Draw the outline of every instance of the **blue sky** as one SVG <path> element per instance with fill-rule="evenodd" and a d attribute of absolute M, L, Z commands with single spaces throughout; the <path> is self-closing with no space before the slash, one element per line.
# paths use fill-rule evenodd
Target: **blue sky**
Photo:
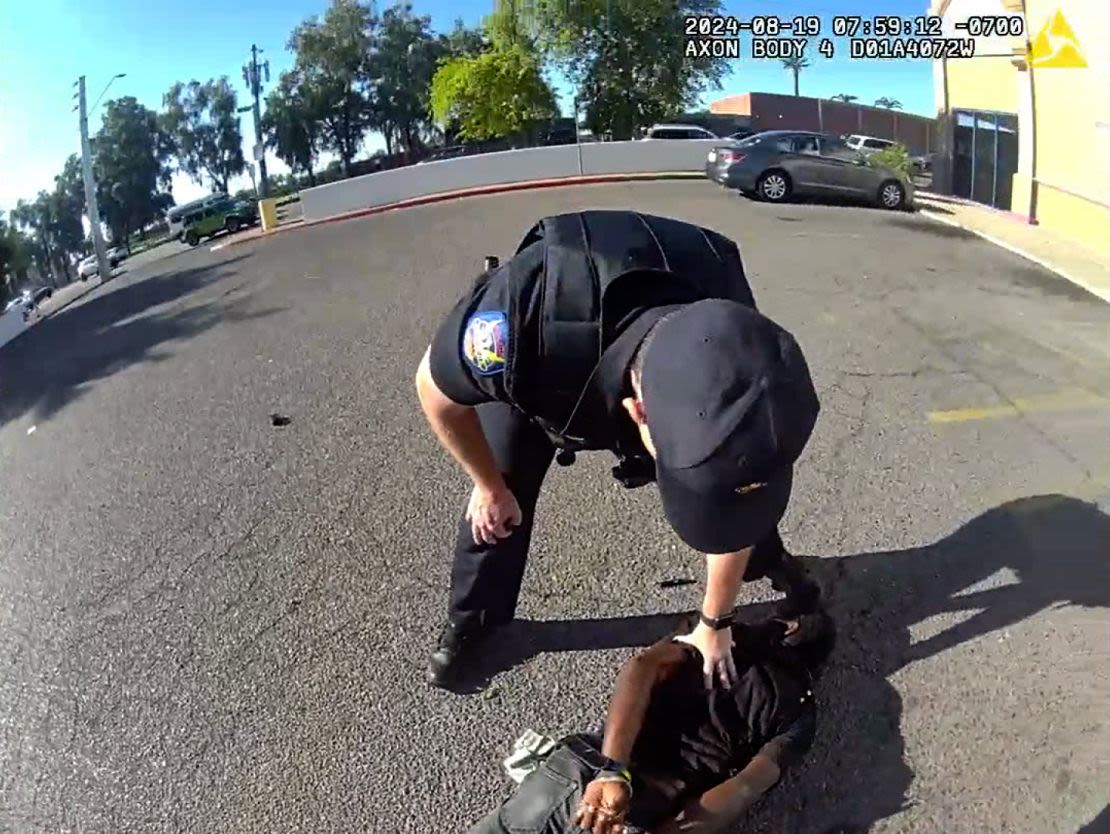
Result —
<path fill-rule="evenodd" d="M 76 114 L 71 112 L 75 79 L 85 73 L 91 103 L 114 73 L 125 72 L 127 77 L 115 81 L 106 99 L 131 94 L 148 107 L 160 110 L 162 93 L 174 82 L 228 75 L 246 105 L 248 97 L 240 73 L 253 41 L 266 51 L 274 75 L 291 65 L 292 57 L 284 48 L 289 33 L 303 18 L 324 11 L 328 0 L 190 0 L 184 3 L 152 4 L 135 0 L 36 0 L 6 4 L 0 27 L 0 210 L 9 211 L 19 197 L 32 197 L 40 189 L 50 187 L 65 158 L 79 149 Z M 832 61 L 821 58 L 812 42 L 807 51 L 814 65 L 802 74 L 801 94 L 821 96 L 850 93 L 867 103 L 882 95 L 898 98 L 907 111 L 932 115 L 932 79 L 929 61 L 853 61 L 838 54 Z M 724 0 L 727 12 L 746 19 L 755 14 L 819 14 L 823 19 L 823 32 L 830 32 L 829 18 L 836 14 L 915 16 L 924 13 L 927 0 L 761 0 L 753 4 Z M 706 98 L 747 91 L 792 93 L 792 79 L 777 60 L 739 60 L 721 91 Z M 415 11 L 431 15 L 435 29 L 448 29 L 457 16 L 472 25 L 493 7 L 493 0 L 416 0 Z M 180 203 L 208 190 L 178 175 L 173 190 Z M 249 143 L 253 128 L 248 115 L 242 124 Z M 280 162 L 268 156 L 270 170 L 285 171 Z M 99 124 L 99 109 L 90 115 L 93 132 Z M 377 137 L 370 137 L 368 148 L 381 145 Z"/>

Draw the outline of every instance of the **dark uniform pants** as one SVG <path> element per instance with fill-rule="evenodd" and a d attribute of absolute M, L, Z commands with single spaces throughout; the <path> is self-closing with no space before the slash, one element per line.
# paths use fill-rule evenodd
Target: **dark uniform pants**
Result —
<path fill-rule="evenodd" d="M 555 455 L 555 448 L 544 431 L 516 409 L 504 403 L 494 402 L 477 406 L 477 411 L 483 430 L 506 482 L 518 501 L 522 515 L 522 522 L 508 537 L 493 544 L 475 543 L 465 511 L 459 523 L 451 579 L 449 619 L 458 628 L 465 630 L 475 627 L 505 625 L 514 618 L 526 564 L 537 502 L 543 481 Z M 747 582 L 762 578 L 782 563 L 784 547 L 776 529 L 755 547 L 744 578 Z"/>

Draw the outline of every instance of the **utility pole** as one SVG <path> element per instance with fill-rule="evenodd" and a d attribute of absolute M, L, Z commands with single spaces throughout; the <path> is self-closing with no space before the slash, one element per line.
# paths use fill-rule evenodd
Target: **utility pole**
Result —
<path fill-rule="evenodd" d="M 253 156 L 259 167 L 260 190 L 262 198 L 269 197 L 269 187 L 265 159 L 261 125 L 260 96 L 262 88 L 262 75 L 269 83 L 269 65 L 268 61 L 259 64 L 258 56 L 262 51 L 256 45 L 252 44 L 251 51 L 251 60 L 249 64 L 243 67 L 243 77 L 253 98 L 253 113 L 255 137 Z"/>
<path fill-rule="evenodd" d="M 90 225 L 90 230 L 97 259 L 99 277 L 102 282 L 109 280 L 112 275 L 101 230 L 90 142 L 88 128 L 85 76 L 78 78 L 78 103 L 82 158 L 82 168 L 86 201 L 86 210 Z"/>

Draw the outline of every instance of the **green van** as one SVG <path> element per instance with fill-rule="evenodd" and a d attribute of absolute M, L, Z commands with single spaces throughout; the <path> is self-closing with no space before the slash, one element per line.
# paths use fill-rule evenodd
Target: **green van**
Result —
<path fill-rule="evenodd" d="M 258 217 L 256 208 L 253 204 L 226 199 L 198 208 L 183 218 L 183 240 L 191 246 L 197 246 L 202 239 L 213 236 L 223 231 L 234 233 L 240 229 L 257 223 Z"/>

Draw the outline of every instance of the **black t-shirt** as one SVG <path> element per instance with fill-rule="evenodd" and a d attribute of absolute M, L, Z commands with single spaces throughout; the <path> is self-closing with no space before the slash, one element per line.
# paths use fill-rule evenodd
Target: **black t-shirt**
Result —
<path fill-rule="evenodd" d="M 685 798 L 700 795 L 743 769 L 757 753 L 764 753 L 784 770 L 807 752 L 812 742 L 813 722 L 812 680 L 799 653 L 781 643 L 782 624 L 770 623 L 759 626 L 735 626 L 733 654 L 739 678 L 737 686 L 727 691 L 718 687 L 706 692 L 700 655 L 690 646 L 684 663 L 655 689 L 630 761 L 634 781 L 633 804 L 640 824 L 653 824 L 678 812 Z"/>

